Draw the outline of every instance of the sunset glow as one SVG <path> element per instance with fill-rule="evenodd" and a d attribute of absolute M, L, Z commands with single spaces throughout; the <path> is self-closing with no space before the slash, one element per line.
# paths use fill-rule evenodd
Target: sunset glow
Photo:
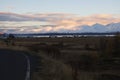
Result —
<path fill-rule="evenodd" d="M 101 1 L 95 0 L 90 1 L 88 0 L 80 1 L 76 0 L 72 1 L 68 0 L 64 1 L 64 0 L 59 1 L 55 0 L 51 1 L 46 0 L 42 1 L 36 0 L 37 1 L 31 0 L 15 0 L 17 1 L 2 0 L 0 4 L 0 32 L 19 33 L 28 33 L 33 32 L 31 33 L 48 32 L 55 32 L 66 31 L 66 32 L 70 30 L 71 31 L 75 31 L 82 28 L 81 27 L 81 26 L 86 25 L 91 26 L 97 23 L 104 25 L 106 25 L 112 23 L 119 23 L 120 21 L 120 9 L 118 8 L 119 6 L 120 1 L 104 0 L 99 0 Z"/>

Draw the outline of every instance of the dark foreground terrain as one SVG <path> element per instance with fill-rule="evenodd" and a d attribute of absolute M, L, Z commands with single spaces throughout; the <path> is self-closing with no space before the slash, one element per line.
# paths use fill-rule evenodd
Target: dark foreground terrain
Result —
<path fill-rule="evenodd" d="M 0 49 L 0 80 L 32 80 L 30 79 L 31 77 L 31 73 L 32 75 L 33 67 L 35 66 L 34 62 L 35 64 L 34 60 L 36 60 L 31 56 L 26 53 L 21 51 L 17 51 L 5 49 Z"/>
<path fill-rule="evenodd" d="M 31 54 L 37 55 L 37 56 L 41 57 L 41 62 L 37 62 L 41 64 L 39 66 L 38 64 L 36 70 L 32 76 L 34 76 L 30 79 L 35 80 L 120 80 L 120 36 L 118 35 L 115 36 L 99 37 L 100 36 L 93 37 L 91 36 L 87 37 L 81 36 L 83 37 L 51 37 L 31 38 L 16 38 L 12 40 L 12 44 L 10 43 L 6 43 L 6 41 L 2 40 L 0 44 L 5 47 L 14 49 L 15 48 L 17 50 L 22 49 L 23 51 L 27 51 Z M 26 64 L 25 62 L 22 64 Z M 23 60 L 20 61 L 24 61 L 24 58 Z"/>

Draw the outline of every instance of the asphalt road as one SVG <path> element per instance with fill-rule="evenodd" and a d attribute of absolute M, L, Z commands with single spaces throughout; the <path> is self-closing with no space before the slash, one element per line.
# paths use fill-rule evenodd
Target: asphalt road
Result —
<path fill-rule="evenodd" d="M 33 63 L 31 57 L 30 57 L 23 52 L 14 51 L 10 50 L 0 49 L 0 80 L 30 80 L 31 68 L 31 66 L 33 67 L 34 66 L 30 64 L 32 63 L 31 62 Z"/>

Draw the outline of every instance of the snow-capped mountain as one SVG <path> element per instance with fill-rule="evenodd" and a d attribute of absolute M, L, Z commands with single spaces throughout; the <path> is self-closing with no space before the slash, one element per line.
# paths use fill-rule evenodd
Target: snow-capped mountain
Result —
<path fill-rule="evenodd" d="M 97 24 L 92 25 L 92 27 L 94 30 L 94 32 L 103 32 L 107 31 L 107 30 L 106 26 L 105 26 L 101 24 L 95 23 Z"/>
<path fill-rule="evenodd" d="M 78 28 L 79 32 L 120 32 L 120 23 L 113 23 L 105 25 L 99 24 L 97 23 L 91 26 L 85 25 L 79 27 L 83 27 L 79 29 Z M 77 30 L 77 32 L 78 32 L 78 31 Z"/>
<path fill-rule="evenodd" d="M 120 23 L 112 23 L 107 25 L 106 25 L 109 32 L 120 32 Z"/>
<path fill-rule="evenodd" d="M 86 25 L 82 25 L 84 26 L 80 26 L 83 28 L 77 30 L 80 30 L 76 32 L 84 32 L 82 33 L 87 32 L 94 32 L 95 31 L 93 27 Z"/>

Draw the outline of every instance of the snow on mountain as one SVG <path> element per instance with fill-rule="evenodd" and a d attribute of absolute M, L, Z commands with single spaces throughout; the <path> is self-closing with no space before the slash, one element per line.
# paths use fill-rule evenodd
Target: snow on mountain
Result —
<path fill-rule="evenodd" d="M 86 25 L 82 25 L 84 26 L 80 26 L 83 27 L 77 30 L 80 30 L 76 32 L 94 32 L 95 31 L 93 27 Z"/>
<path fill-rule="evenodd" d="M 103 32 L 107 31 L 107 30 L 106 26 L 105 26 L 101 24 L 95 23 L 97 24 L 92 25 L 92 27 L 94 30 L 94 32 Z"/>
<path fill-rule="evenodd" d="M 113 23 L 106 25 L 104 25 L 96 23 L 97 24 L 95 24 L 91 26 L 85 25 L 79 27 L 83 27 L 79 29 L 79 32 L 120 32 L 120 23 Z M 78 32 L 78 31 L 77 30 L 77 32 Z"/>
<path fill-rule="evenodd" d="M 109 32 L 120 32 L 120 23 L 112 23 L 107 25 L 106 25 Z"/>

